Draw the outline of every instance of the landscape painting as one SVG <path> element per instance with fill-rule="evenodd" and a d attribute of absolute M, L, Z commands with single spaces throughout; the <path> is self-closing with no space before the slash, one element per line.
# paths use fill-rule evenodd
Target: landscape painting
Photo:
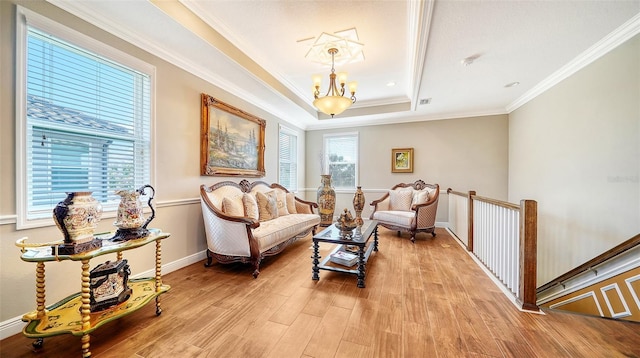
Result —
<path fill-rule="evenodd" d="M 266 124 L 265 120 L 261 119 L 203 93 L 201 97 L 202 101 L 201 118 L 201 175 L 214 176 L 230 176 L 263 177 L 265 173 L 264 166 L 265 130 Z"/>

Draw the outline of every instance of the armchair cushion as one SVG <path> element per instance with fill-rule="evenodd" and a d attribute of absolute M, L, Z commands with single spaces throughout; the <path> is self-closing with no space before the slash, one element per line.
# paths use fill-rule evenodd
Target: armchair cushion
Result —
<path fill-rule="evenodd" d="M 411 210 L 411 207 L 413 195 L 413 189 L 409 188 L 409 189 L 390 190 L 389 194 L 390 196 L 390 210 L 395 211 L 406 211 Z"/>
<path fill-rule="evenodd" d="M 373 213 L 373 219 L 395 225 L 406 227 L 414 227 L 415 217 L 415 212 L 411 211 L 377 211 Z"/>

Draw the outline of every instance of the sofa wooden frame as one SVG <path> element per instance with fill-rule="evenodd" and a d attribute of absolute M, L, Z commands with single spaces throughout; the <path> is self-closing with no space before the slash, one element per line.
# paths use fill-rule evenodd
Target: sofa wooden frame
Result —
<path fill-rule="evenodd" d="M 231 181 L 223 181 L 210 186 L 201 185 L 200 190 L 202 200 L 215 216 L 223 220 L 245 224 L 250 250 L 250 257 L 225 255 L 213 252 L 207 247 L 207 260 L 204 267 L 211 267 L 213 259 L 223 264 L 234 263 L 232 262 L 250 263 L 254 270 L 252 275 L 255 279 L 259 274 L 259 267 L 263 257 L 276 255 L 281 252 L 288 246 L 311 232 L 315 235 L 318 225 L 297 234 L 283 242 L 263 252 L 259 252 L 259 244 L 257 239 L 253 235 L 252 230 L 260 226 L 260 221 L 247 217 L 239 217 L 227 215 L 217 208 L 209 199 L 208 194 L 224 186 L 233 186 L 239 189 L 244 193 L 250 193 L 255 186 L 260 185 L 264 185 L 273 189 L 277 188 L 289 193 L 287 189 L 277 183 L 269 184 L 263 181 L 256 181 L 251 183 L 243 179 L 239 184 Z M 317 203 L 303 200 L 295 196 L 296 207 L 301 208 L 308 213 L 314 214 L 314 208 L 318 207 Z"/>

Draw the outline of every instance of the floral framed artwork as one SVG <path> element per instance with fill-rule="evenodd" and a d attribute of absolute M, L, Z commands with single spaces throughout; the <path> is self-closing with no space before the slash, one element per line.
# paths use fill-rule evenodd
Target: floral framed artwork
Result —
<path fill-rule="evenodd" d="M 265 175 L 264 163 L 265 135 L 266 121 L 216 99 L 202 92 L 201 97 L 201 134 L 200 157 L 201 175 L 212 176 L 230 176 L 261 177 Z"/>
<path fill-rule="evenodd" d="M 392 148 L 391 164 L 393 173 L 412 173 L 413 169 L 414 149 L 412 148 Z"/>

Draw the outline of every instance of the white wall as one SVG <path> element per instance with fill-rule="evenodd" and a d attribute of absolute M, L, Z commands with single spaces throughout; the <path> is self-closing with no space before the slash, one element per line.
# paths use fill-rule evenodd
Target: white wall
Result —
<path fill-rule="evenodd" d="M 640 231 L 640 34 L 633 38 L 510 114 L 509 119 L 509 200 L 514 201 L 524 198 L 538 200 L 538 285 L 543 284 L 627 240 Z"/>
<path fill-rule="evenodd" d="M 242 178 L 200 176 L 200 94 L 204 92 L 225 102 L 266 120 L 266 143 L 265 162 L 266 176 L 262 178 L 246 178 L 250 181 L 263 180 L 270 183 L 277 181 L 278 128 L 281 120 L 178 68 L 78 19 L 43 1 L 0 1 L 0 94 L 0 169 L 0 278 L 0 323 L 19 317 L 35 308 L 35 264 L 21 261 L 19 250 L 14 244 L 17 239 L 28 236 L 28 242 L 45 242 L 59 240 L 63 237 L 51 220 L 51 226 L 36 229 L 16 231 L 15 226 L 15 154 L 15 92 L 14 88 L 15 2 L 156 66 L 156 96 L 154 139 L 155 180 L 151 183 L 157 192 L 154 201 L 157 208 L 156 218 L 149 225 L 171 233 L 171 237 L 164 241 L 162 255 L 164 264 L 178 264 L 198 259 L 206 248 L 199 198 L 200 184 L 210 185 L 222 180 L 240 181 Z M 80 290 L 81 267 L 78 261 L 46 264 L 46 291 L 47 305 L 56 301 Z M 134 275 L 154 268 L 154 244 L 144 248 L 125 252 Z M 297 127 L 286 125 L 298 132 L 298 143 L 301 160 L 300 165 L 304 168 L 304 132 Z M 104 214 L 97 232 L 112 231 L 114 218 Z M 108 255 L 91 260 L 91 266 L 114 259 L 116 255 Z M 304 183 L 304 171 L 300 172 L 298 181 Z"/>
<path fill-rule="evenodd" d="M 345 128 L 330 130 L 307 131 L 306 150 L 306 161 L 311 164 L 306 167 L 307 200 L 317 200 L 315 190 L 320 184 L 320 168 L 318 164 L 318 153 L 322 150 L 324 133 L 359 132 L 359 181 L 366 198 L 366 204 L 363 216 L 369 217 L 371 210 L 369 203 L 378 198 L 395 184 L 411 182 L 421 179 L 428 183 L 440 184 L 441 193 L 436 222 L 448 222 L 448 205 L 446 193 L 447 188 L 462 191 L 476 190 L 479 195 L 505 200 L 507 196 L 508 132 L 508 120 L 506 115 L 464 118 L 385 125 Z M 414 173 L 391 173 L 391 148 L 414 148 Z M 353 211 L 351 201 L 356 188 L 352 190 L 338 193 L 336 208 L 341 210 L 346 207 Z M 340 121 L 339 117 L 331 120 Z"/>

